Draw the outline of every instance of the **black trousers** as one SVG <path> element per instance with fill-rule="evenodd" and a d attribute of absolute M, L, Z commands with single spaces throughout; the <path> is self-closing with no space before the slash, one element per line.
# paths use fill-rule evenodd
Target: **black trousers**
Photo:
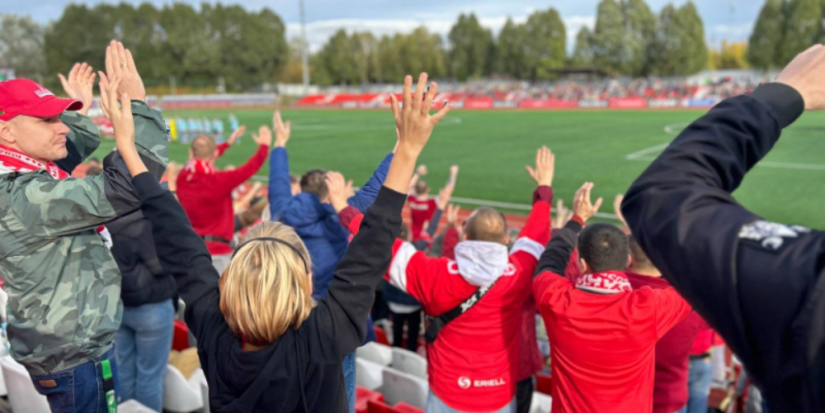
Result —
<path fill-rule="evenodd" d="M 533 395 L 534 388 L 533 377 L 517 382 L 516 395 L 516 413 L 529 413 Z"/>
<path fill-rule="evenodd" d="M 393 323 L 393 347 L 402 347 L 404 335 L 404 324 L 407 323 L 407 335 L 408 339 L 405 348 L 411 351 L 415 352 L 417 348 L 421 322 L 421 311 L 418 310 L 411 313 L 403 314 L 390 311 Z"/>

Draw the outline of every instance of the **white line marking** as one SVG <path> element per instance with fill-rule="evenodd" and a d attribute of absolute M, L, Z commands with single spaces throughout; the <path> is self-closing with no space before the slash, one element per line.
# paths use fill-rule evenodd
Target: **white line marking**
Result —
<path fill-rule="evenodd" d="M 626 160 L 638 160 L 644 157 L 650 153 L 657 152 L 662 150 L 666 148 L 671 143 L 667 143 L 661 144 L 650 147 L 630 154 L 626 155 Z"/>

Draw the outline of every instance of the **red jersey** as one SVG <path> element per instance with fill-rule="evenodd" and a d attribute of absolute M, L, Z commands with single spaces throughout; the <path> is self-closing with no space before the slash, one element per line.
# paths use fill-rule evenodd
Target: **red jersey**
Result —
<path fill-rule="evenodd" d="M 690 307 L 673 288 L 655 290 L 648 288 L 613 294 L 595 294 L 576 289 L 568 279 L 548 271 L 538 276 L 533 283 L 534 296 L 545 323 L 551 347 L 552 413 L 589 413 L 618 412 L 651 413 L 653 405 L 654 367 L 655 346 L 658 340 L 690 313 Z"/>
<path fill-rule="evenodd" d="M 267 159 L 269 147 L 262 145 L 245 164 L 232 171 L 203 171 L 188 167 L 181 171 L 177 180 L 177 195 L 180 203 L 186 212 L 196 233 L 201 236 L 209 236 L 231 240 L 234 234 L 234 218 L 232 190 L 254 176 Z M 232 249 L 229 244 L 221 242 L 206 242 L 207 247 L 212 255 L 222 255 L 231 253 Z"/>
<path fill-rule="evenodd" d="M 416 197 L 412 195 L 407 197 L 411 215 L 411 229 L 410 227 L 413 242 L 414 242 L 421 238 L 421 234 L 423 230 L 424 223 L 430 220 L 437 209 L 437 205 L 435 199 L 420 200 Z"/>
<path fill-rule="evenodd" d="M 691 312 L 688 317 L 676 325 L 657 342 L 655 350 L 655 374 L 653 400 L 653 413 L 671 413 L 677 411 L 686 405 L 689 395 L 688 388 L 689 356 L 690 350 L 699 331 L 704 322 L 696 312 Z M 653 289 L 662 289 L 672 287 L 664 278 L 647 276 L 627 272 L 628 278 L 634 289 L 647 286 Z"/>
<path fill-rule="evenodd" d="M 500 409 L 513 399 L 518 378 L 524 303 L 530 295 L 530 283 L 539 257 L 549 239 L 551 189 L 545 186 L 537 189 L 532 211 L 510 253 L 502 275 L 497 278 L 494 285 L 476 305 L 443 328 L 434 343 L 428 346 L 428 369 L 430 389 L 447 405 L 461 411 L 488 411 Z M 387 280 L 417 299 L 428 316 L 440 316 L 463 302 L 477 290 L 478 286 L 470 284 L 460 272 L 456 262 L 445 258 L 432 258 L 405 242 L 394 253 Z"/>

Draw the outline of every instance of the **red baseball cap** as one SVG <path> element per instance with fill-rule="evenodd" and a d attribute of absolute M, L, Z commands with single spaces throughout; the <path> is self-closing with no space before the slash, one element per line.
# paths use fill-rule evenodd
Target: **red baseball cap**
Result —
<path fill-rule="evenodd" d="M 73 99 L 57 98 L 54 94 L 41 85 L 31 80 L 19 78 L 0 82 L 0 120 L 7 121 L 19 115 L 24 115 L 39 118 L 49 118 L 59 115 L 67 110 L 74 111 L 82 109 L 84 103 Z"/>

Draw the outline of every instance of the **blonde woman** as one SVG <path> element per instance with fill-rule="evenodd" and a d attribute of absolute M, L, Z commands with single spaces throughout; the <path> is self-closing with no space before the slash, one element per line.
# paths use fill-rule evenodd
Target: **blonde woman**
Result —
<path fill-rule="evenodd" d="M 187 304 L 186 321 L 198 341 L 199 355 L 209 384 L 210 408 L 214 412 L 343 412 L 347 410 L 342 365 L 344 356 L 354 351 L 365 337 L 365 321 L 374 298 L 374 289 L 388 268 L 393 243 L 401 224 L 401 212 L 415 164 L 434 127 L 448 112 L 448 106 L 431 116 L 429 110 L 438 88 L 434 82 L 424 94 L 427 76 L 423 73 L 413 94 L 411 76 L 405 77 L 403 107 L 393 98 L 393 112 L 400 136 L 398 149 L 385 182 L 374 204 L 366 214 L 361 228 L 335 272 L 328 296 L 313 306 L 309 254 L 293 229 L 279 224 L 268 223 L 252 229 L 239 246 L 221 280 L 211 264 L 208 251 L 187 220 L 184 212 L 170 192 L 164 191 L 146 171 L 136 153 L 130 150 L 122 154 L 134 178 L 133 182 L 143 202 L 142 211 L 152 224 L 158 254 L 166 270 L 176 277 L 179 294 Z M 127 104 L 122 110 L 109 104 L 115 116 L 116 133 L 129 134 L 131 122 Z"/>

